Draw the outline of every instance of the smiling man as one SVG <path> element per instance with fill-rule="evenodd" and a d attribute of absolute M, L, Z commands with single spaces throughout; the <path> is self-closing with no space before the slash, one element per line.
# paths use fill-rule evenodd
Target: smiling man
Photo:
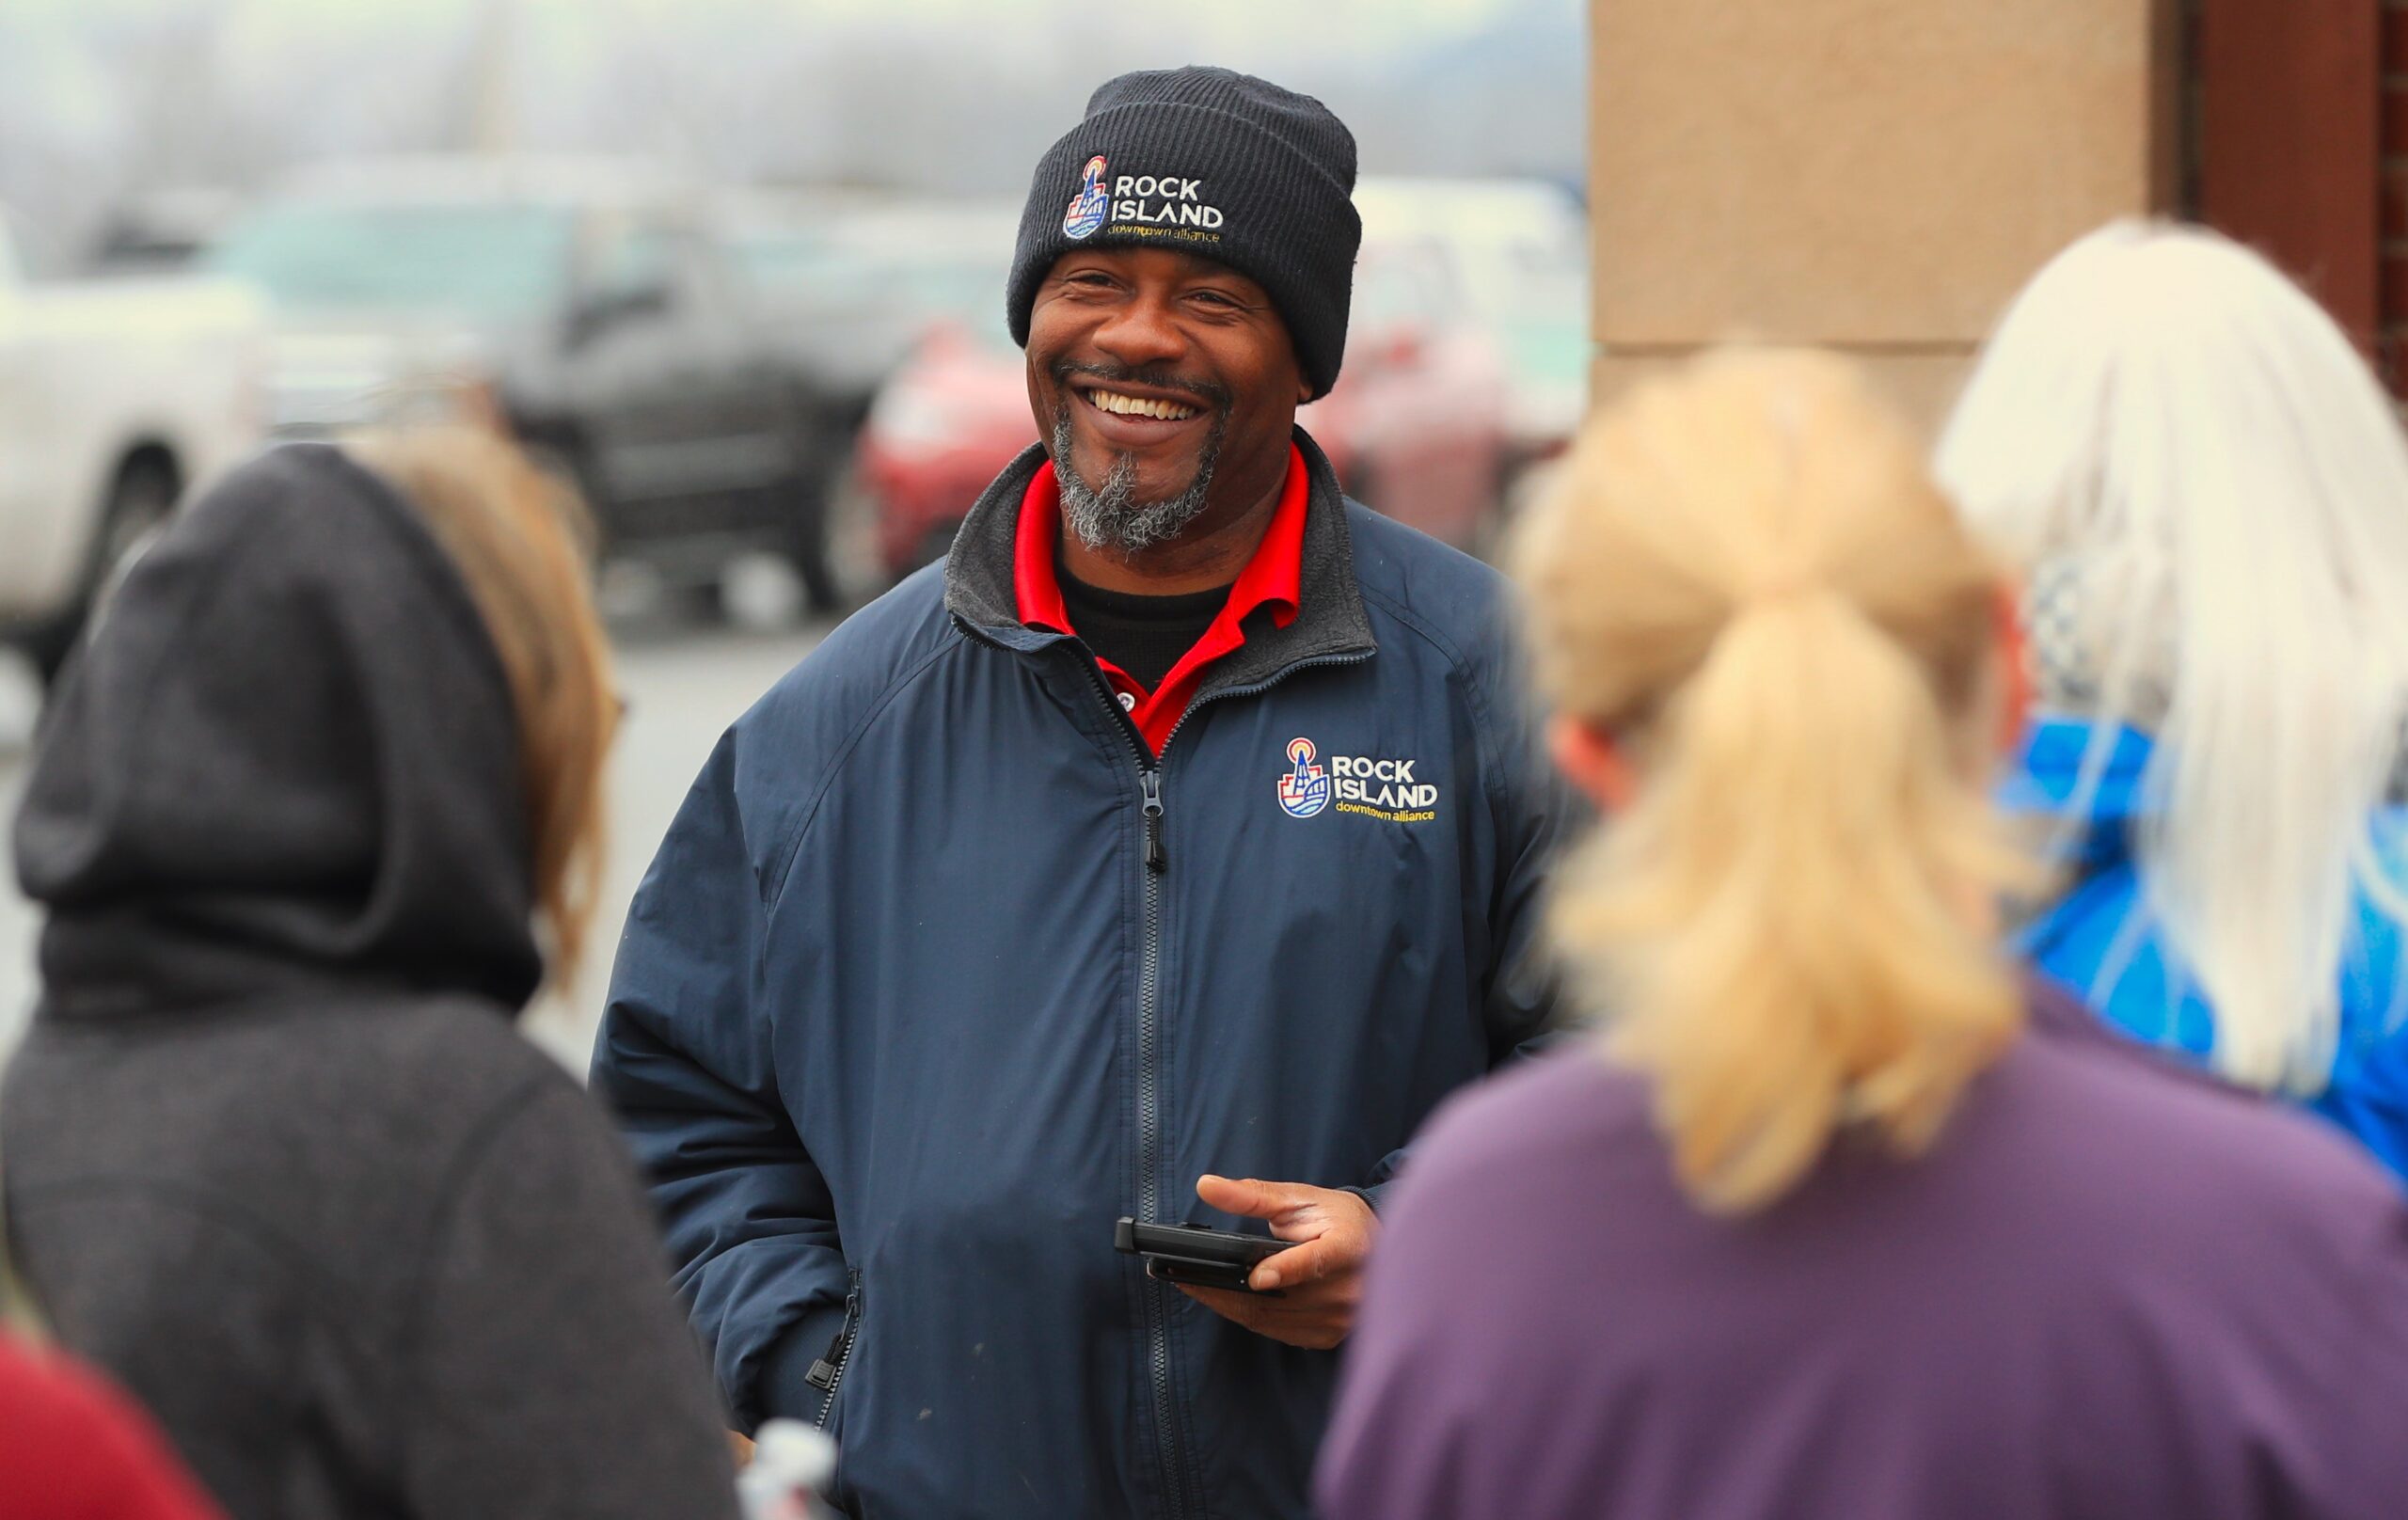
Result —
<path fill-rule="evenodd" d="M 1551 1000 L 1528 960 L 1539 880 L 1561 819 L 1531 752 L 1493 572 L 1349 500 L 1293 414 L 1339 373 L 1357 242 L 1352 136 L 1318 102 L 1226 70 L 1189 69 L 1114 79 L 1037 168 L 1006 295 L 1041 437 L 973 505 L 950 556 L 845 624 L 723 737 L 661 847 L 627 925 L 593 1072 L 648 1170 L 688 1303 L 740 1425 L 781 1415 L 818 1422 L 840 1440 L 836 1501 L 863 1516 L 1299 1516 L 1383 1194 L 1430 1109 L 1542 1031 Z M 1170 1285 L 1113 1248 L 1117 1217 L 1245 1228 L 1285 1241 L 1241 1292 Z"/>

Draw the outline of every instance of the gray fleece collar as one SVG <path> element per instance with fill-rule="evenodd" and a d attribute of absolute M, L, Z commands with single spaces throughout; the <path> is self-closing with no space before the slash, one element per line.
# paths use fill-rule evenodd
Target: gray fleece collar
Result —
<path fill-rule="evenodd" d="M 1298 615 L 1283 629 L 1266 616 L 1249 621 L 1244 643 L 1214 665 L 1198 695 L 1262 684 L 1300 662 L 1342 655 L 1370 655 L 1377 648 L 1355 578 L 1344 498 L 1330 464 L 1310 436 L 1298 427 L 1293 435 L 1309 478 Z M 981 494 L 956 536 L 945 568 L 946 607 L 958 622 L 990 642 L 1027 653 L 1066 641 L 1061 636 L 1020 622 L 1013 575 L 1018 514 L 1029 483 L 1047 456 L 1042 445 L 1030 445 Z"/>

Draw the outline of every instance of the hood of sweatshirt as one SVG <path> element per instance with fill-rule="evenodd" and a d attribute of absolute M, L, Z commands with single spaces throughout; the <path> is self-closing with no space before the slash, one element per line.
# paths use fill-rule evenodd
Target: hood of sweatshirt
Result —
<path fill-rule="evenodd" d="M 462 578 L 415 511 L 383 482 L 328 445 L 276 448 L 238 468 L 188 507 L 124 580 L 44 720 L 13 843 L 21 884 L 49 913 L 40 942 L 44 1020 L 206 1012 L 264 997 L 366 989 L 477 993 L 515 1010 L 540 983 L 543 963 L 531 932 L 531 848 L 512 699 L 499 656 Z"/>

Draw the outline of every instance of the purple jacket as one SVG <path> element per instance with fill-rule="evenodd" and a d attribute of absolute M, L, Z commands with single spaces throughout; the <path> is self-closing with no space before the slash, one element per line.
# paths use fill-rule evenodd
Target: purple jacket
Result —
<path fill-rule="evenodd" d="M 1913 1164 L 1841 1149 L 1797 1192 L 1759 1214 L 1730 1222 L 1702 1215 L 1676 1188 L 1640 1080 L 1579 1051 L 1512 1070 L 1442 1110 L 1391 1206 L 1318 1476 L 1326 1520 L 1874 1520 L 1877 1517 L 2391 1520 L 2408 1514 L 2408 1206 L 2376 1168 L 2323 1128 L 2182 1072 L 2104 1034 L 2062 997 L 2036 992 L 2033 1033 L 1974 1084 L 1934 1149 Z"/>

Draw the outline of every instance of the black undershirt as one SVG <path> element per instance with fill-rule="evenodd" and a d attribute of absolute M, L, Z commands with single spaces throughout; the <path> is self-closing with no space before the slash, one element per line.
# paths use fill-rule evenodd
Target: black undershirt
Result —
<path fill-rule="evenodd" d="M 1228 600 L 1229 588 L 1222 587 L 1198 593 L 1161 595 L 1117 592 L 1087 585 L 1072 576 L 1057 558 L 1056 575 L 1066 611 L 1076 634 L 1099 658 L 1110 662 L 1151 692 L 1210 627 Z"/>

